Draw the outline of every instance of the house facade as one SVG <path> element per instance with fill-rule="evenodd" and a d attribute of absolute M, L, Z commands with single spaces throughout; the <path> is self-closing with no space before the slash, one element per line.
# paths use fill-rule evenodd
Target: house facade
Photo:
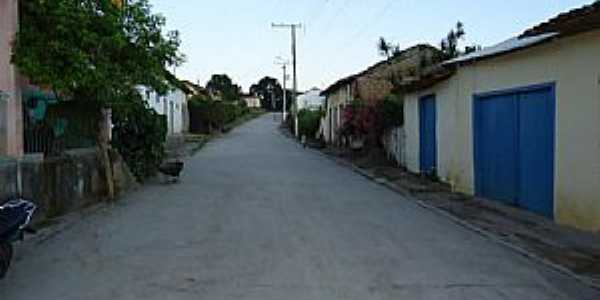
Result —
<path fill-rule="evenodd" d="M 0 0 L 0 156 L 3 155 L 17 157 L 23 155 L 23 137 L 22 133 L 23 129 L 21 95 L 19 77 L 15 67 L 11 64 L 12 42 L 18 26 L 18 0 Z"/>
<path fill-rule="evenodd" d="M 166 95 L 160 95 L 151 89 L 144 87 L 137 87 L 144 100 L 147 104 L 159 114 L 166 116 L 168 129 L 168 135 L 179 135 L 188 131 L 187 123 L 187 97 L 185 92 L 179 88 L 172 88 Z"/>
<path fill-rule="evenodd" d="M 428 173 L 432 171 L 458 191 L 500 201 L 552 218 L 558 223 L 594 231 L 600 230 L 600 66 L 600 4 L 594 4 L 565 14 L 533 28 L 520 36 L 481 51 L 446 63 L 445 67 L 455 72 L 449 78 L 414 89 L 405 96 L 406 163 L 409 170 Z"/>
<path fill-rule="evenodd" d="M 344 108 L 355 99 L 360 99 L 371 105 L 381 101 L 391 94 L 394 88 L 394 81 L 402 81 L 410 79 L 417 75 L 424 67 L 431 64 L 439 55 L 439 50 L 429 45 L 419 45 L 409 48 L 403 51 L 391 58 L 380 62 L 357 74 L 342 79 L 330 86 L 320 94 L 326 97 L 326 114 L 322 121 L 321 128 L 322 134 L 326 142 L 336 144 L 340 143 L 337 133 L 342 124 L 343 119 L 342 117 Z"/>
<path fill-rule="evenodd" d="M 325 102 L 325 97 L 320 95 L 321 94 L 321 90 L 317 88 L 313 88 L 297 97 L 298 109 L 305 109 L 314 110 L 318 111 L 318 110 L 322 109 Z"/>
<path fill-rule="evenodd" d="M 242 95 L 242 101 L 244 101 L 249 108 L 260 108 L 261 106 L 260 98 L 257 96 L 252 94 L 248 94 L 246 95 Z"/>
<path fill-rule="evenodd" d="M 325 115 L 321 121 L 321 134 L 325 142 L 333 144 L 340 143 L 338 131 L 342 124 L 344 108 L 353 101 L 355 88 L 355 77 L 351 76 L 343 79 L 331 86 L 321 94 L 326 97 L 325 104 Z"/>

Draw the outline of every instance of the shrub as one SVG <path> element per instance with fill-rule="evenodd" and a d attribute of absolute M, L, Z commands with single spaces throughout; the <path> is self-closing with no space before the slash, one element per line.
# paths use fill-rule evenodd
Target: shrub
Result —
<path fill-rule="evenodd" d="M 377 143 L 384 132 L 393 128 L 404 125 L 404 111 L 402 99 L 395 95 L 390 95 L 380 102 L 374 105 L 370 105 L 360 100 L 353 101 L 350 105 L 346 106 L 343 112 L 343 123 L 339 130 L 340 134 L 347 136 L 364 137 L 369 144 Z"/>
<path fill-rule="evenodd" d="M 211 133 L 214 129 L 223 130 L 226 124 L 231 123 L 249 112 L 248 108 L 241 106 L 236 103 L 217 101 L 213 101 L 209 99 L 201 97 L 194 97 L 188 102 L 188 106 L 190 115 L 190 130 L 194 133 Z"/>
<path fill-rule="evenodd" d="M 323 115 L 321 111 L 312 111 L 307 109 L 303 109 L 298 112 L 298 129 L 300 136 L 304 135 L 310 138 L 314 138 L 316 135 L 320 127 L 320 122 Z"/>
<path fill-rule="evenodd" d="M 339 130 L 342 135 L 360 137 L 376 135 L 378 126 L 377 111 L 374 106 L 368 105 L 360 100 L 355 100 L 343 109 L 342 124 Z"/>
<path fill-rule="evenodd" d="M 379 103 L 377 108 L 378 114 L 378 118 L 380 121 L 380 126 L 383 131 L 402 126 L 404 125 L 404 109 L 402 99 L 395 95 L 388 95 L 383 101 Z"/>
<path fill-rule="evenodd" d="M 166 155 L 165 148 L 165 144 L 167 132 L 167 122 L 166 117 L 158 114 L 141 101 L 132 101 L 134 102 L 113 105 L 113 138 L 112 145 L 118 150 L 137 179 L 141 181 L 155 174 Z"/>

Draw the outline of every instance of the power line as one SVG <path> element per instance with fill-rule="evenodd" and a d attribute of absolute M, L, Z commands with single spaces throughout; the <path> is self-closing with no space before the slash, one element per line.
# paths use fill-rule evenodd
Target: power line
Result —
<path fill-rule="evenodd" d="M 374 25 L 379 23 L 383 18 L 390 10 L 394 3 L 394 0 L 389 0 L 379 11 L 369 19 L 374 21 L 370 22 L 366 22 L 364 26 L 363 26 L 347 39 L 345 43 L 342 44 L 339 51 L 336 51 L 336 59 L 338 60 L 344 58 L 351 46 L 368 31 L 368 29 Z M 329 71 L 329 74 L 333 74 L 333 71 Z"/>

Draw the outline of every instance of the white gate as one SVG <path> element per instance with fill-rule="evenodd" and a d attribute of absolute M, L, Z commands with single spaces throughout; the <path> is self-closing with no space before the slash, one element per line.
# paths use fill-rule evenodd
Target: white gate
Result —
<path fill-rule="evenodd" d="M 388 131 L 383 137 L 384 147 L 389 159 L 395 161 L 398 165 L 402 166 L 406 166 L 405 143 L 405 132 L 404 127 L 398 127 Z"/>

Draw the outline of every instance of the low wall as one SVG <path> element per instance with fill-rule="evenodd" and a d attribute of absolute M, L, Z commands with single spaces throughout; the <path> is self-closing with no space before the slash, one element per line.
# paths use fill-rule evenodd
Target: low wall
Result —
<path fill-rule="evenodd" d="M 47 217 L 54 217 L 106 199 L 107 193 L 107 183 L 100 159 L 100 152 L 95 148 L 88 148 L 68 151 L 62 157 L 44 158 L 40 156 L 28 156 L 19 160 L 6 160 L 6 162 L 0 162 L 0 202 L 19 197 L 19 181 L 21 184 L 22 198 L 32 201 L 38 205 L 39 209 L 36 217 L 40 218 Z M 112 151 L 111 156 L 115 186 L 117 193 L 123 193 L 136 184 L 134 179 L 117 151 Z"/>
<path fill-rule="evenodd" d="M 17 185 L 18 187 L 17 178 L 17 162 L 14 160 L 0 157 L 0 202 L 3 202 L 13 197 L 17 194 Z"/>

